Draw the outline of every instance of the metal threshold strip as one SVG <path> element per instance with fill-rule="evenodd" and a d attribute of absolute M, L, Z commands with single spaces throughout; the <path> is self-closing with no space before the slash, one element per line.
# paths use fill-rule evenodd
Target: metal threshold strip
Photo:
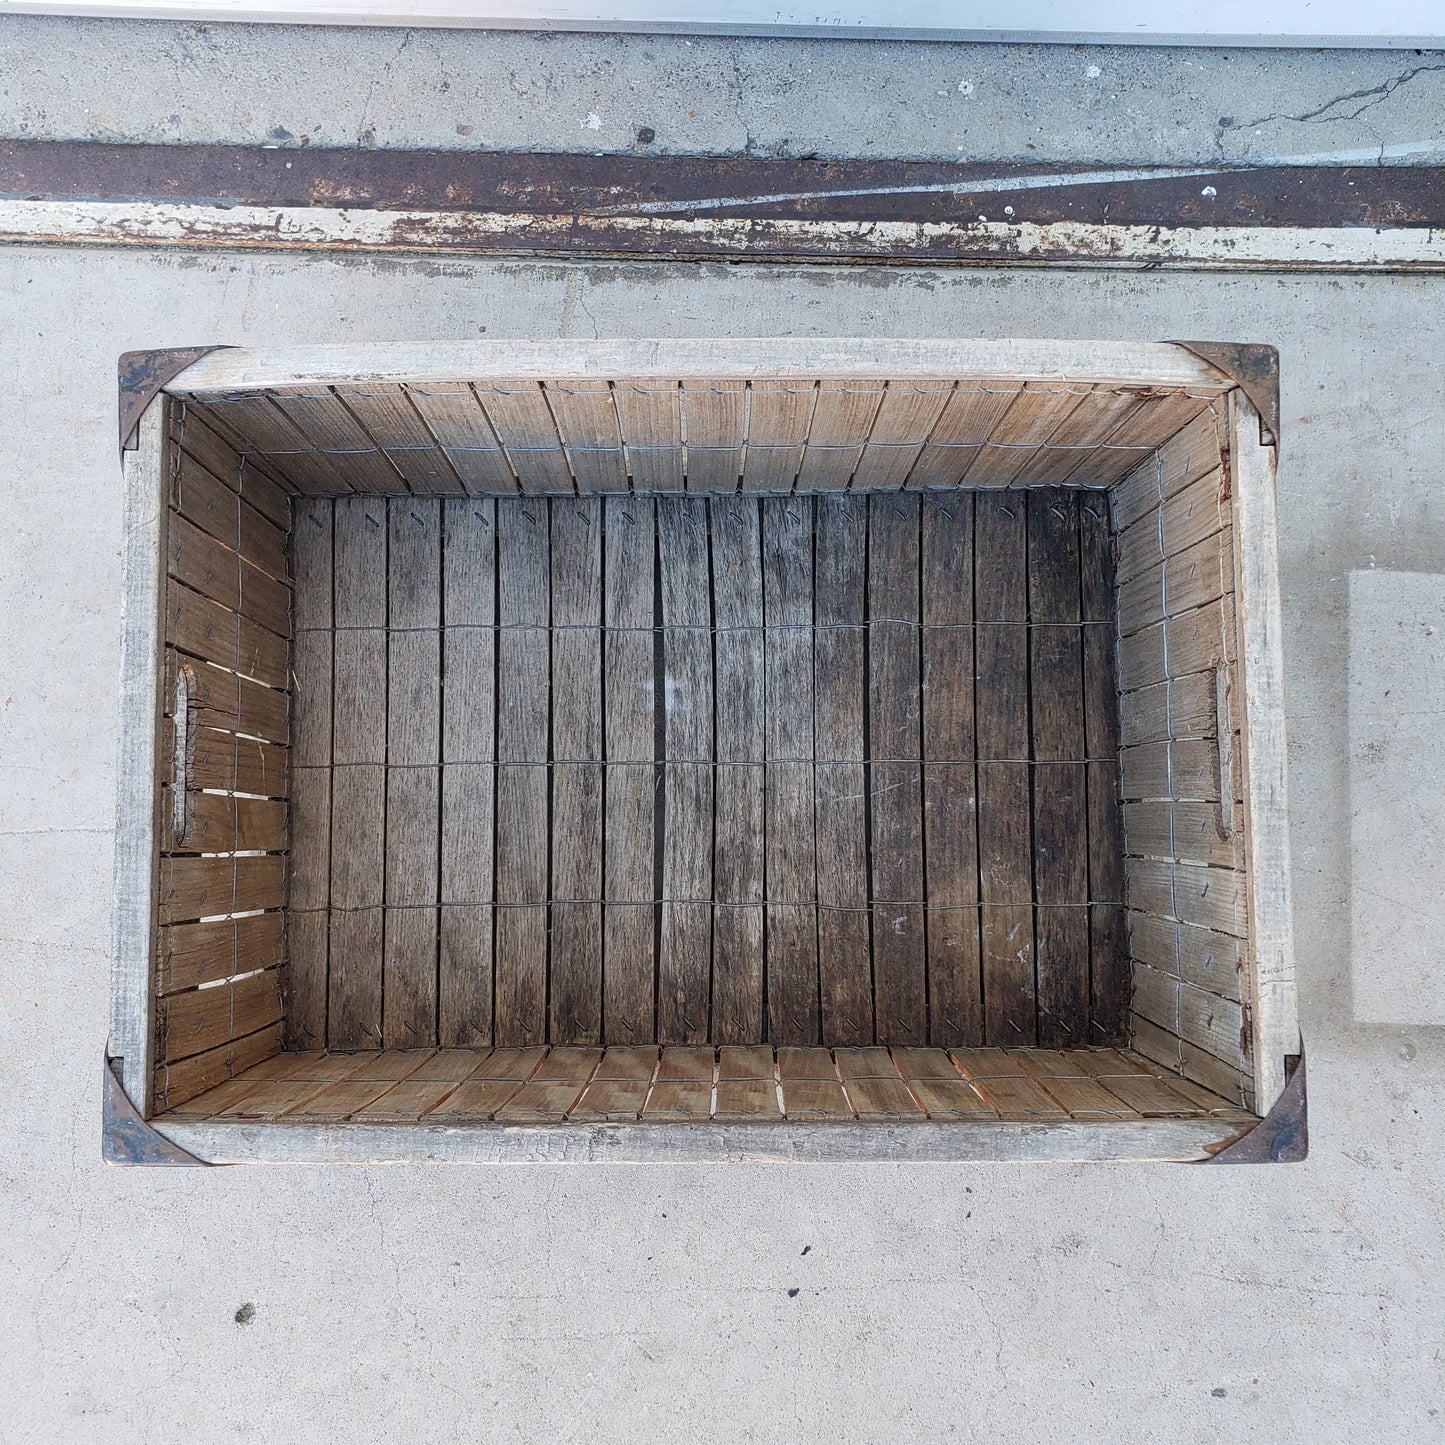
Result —
<path fill-rule="evenodd" d="M 776 261 L 1098 265 L 1146 268 L 1416 271 L 1445 268 L 1445 166 L 1316 164 L 1308 156 L 1270 165 L 1118 168 L 779 159 L 151 145 L 13 141 L 0 143 L 0 241 L 22 243 Z"/>

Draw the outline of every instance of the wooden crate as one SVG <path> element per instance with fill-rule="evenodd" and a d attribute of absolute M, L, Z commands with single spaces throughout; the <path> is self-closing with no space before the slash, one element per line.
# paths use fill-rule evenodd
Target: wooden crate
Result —
<path fill-rule="evenodd" d="M 157 1130 L 204 1158 L 607 1157 L 1197 1157 L 1275 1103 L 1296 1054 L 1271 446 L 1233 378 L 1172 344 L 835 341 L 502 343 L 212 353 L 176 376 L 144 414 L 126 463 L 128 510 L 114 1052 L 127 1095 Z"/>

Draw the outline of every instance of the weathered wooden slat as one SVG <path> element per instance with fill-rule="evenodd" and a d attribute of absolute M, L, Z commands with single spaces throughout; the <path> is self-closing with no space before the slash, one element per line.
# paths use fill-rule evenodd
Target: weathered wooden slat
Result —
<path fill-rule="evenodd" d="M 166 672 L 164 688 L 164 709 L 167 717 L 173 714 L 177 695 L 178 669 L 184 665 L 192 668 L 187 689 L 193 724 L 241 733 L 279 743 L 288 742 L 290 701 L 286 693 L 214 665 L 198 665 L 199 659 L 185 656 L 169 645 L 166 650 Z"/>
<path fill-rule="evenodd" d="M 983 1041 L 982 994 L 978 909 L 979 893 L 974 701 L 974 520 L 972 495 L 960 493 L 925 500 L 922 523 L 923 679 L 922 708 L 924 816 L 930 1040 L 945 1046 L 971 1046 Z"/>
<path fill-rule="evenodd" d="M 654 649 L 656 546 L 654 499 L 642 497 L 605 499 L 604 640 L 606 782 L 603 941 L 603 1036 L 608 1042 L 641 1043 L 655 1038 L 656 905 L 654 875 L 656 795 Z"/>
<path fill-rule="evenodd" d="M 985 388 L 974 385 L 960 386 L 950 393 L 945 407 L 905 484 L 910 488 L 956 487 L 972 465 L 995 426 L 1012 404 L 1021 387 L 1021 382 L 1000 381 Z"/>
<path fill-rule="evenodd" d="M 833 1045 L 871 1045 L 874 1036 L 869 904 L 867 771 L 865 765 L 865 652 L 868 504 L 864 499 L 821 497 L 816 504 L 815 572 L 814 729 L 818 764 L 815 770 L 815 810 L 817 837 L 818 939 L 822 1038 Z"/>
<path fill-rule="evenodd" d="M 453 466 L 437 443 L 404 387 L 398 384 L 375 383 L 366 388 L 352 386 L 345 389 L 345 404 L 366 432 L 385 453 L 387 459 L 409 489 L 416 494 L 433 497 L 463 494 L 464 489 Z"/>
<path fill-rule="evenodd" d="M 199 988 L 168 996 L 161 1001 L 159 1023 L 161 1059 L 168 1062 L 205 1052 L 278 1022 L 282 1018 L 281 970 L 272 969 L 213 987 Z"/>
<path fill-rule="evenodd" d="M 813 811 L 814 704 L 813 669 L 813 499 L 806 497 L 766 498 L 762 504 L 761 530 L 765 633 L 765 759 L 767 976 L 766 1017 L 767 1037 L 774 1043 L 805 1045 L 819 1042 L 815 827 Z"/>
<path fill-rule="evenodd" d="M 868 718 L 872 760 L 869 778 L 876 1037 L 883 1043 L 923 1045 L 928 1037 L 923 862 L 924 843 L 921 753 L 920 506 L 918 497 L 873 495 L 869 500 L 869 645 Z"/>
<path fill-rule="evenodd" d="M 394 498 L 389 502 L 386 839 L 383 981 L 383 1039 L 386 1047 L 408 1049 L 437 1043 L 437 944 L 440 706 L 441 538 L 442 504 L 439 499 Z"/>
<path fill-rule="evenodd" d="M 327 1040 L 335 1048 L 380 1047 L 385 840 L 384 822 L 387 702 L 386 639 L 387 518 L 385 502 L 371 498 L 343 498 L 335 502 L 333 580 L 335 626 L 332 740 L 332 835 L 346 844 L 331 850 L 328 1019 Z"/>
<path fill-rule="evenodd" d="M 496 1111 L 495 1118 L 506 1123 L 547 1122 L 563 1118 L 580 1097 L 601 1057 L 601 1049 L 578 1047 L 553 1048 L 524 1086 Z"/>
<path fill-rule="evenodd" d="M 578 491 L 584 493 L 628 491 L 628 477 L 617 413 L 609 383 L 604 380 L 563 380 L 546 383 L 545 393 L 575 478 Z"/>
<path fill-rule="evenodd" d="M 1211 436 L 1215 431 L 1208 410 L 1212 404 L 1208 397 L 1194 396 L 1184 391 L 1169 391 L 1149 398 L 1145 404 L 1129 414 L 1092 460 L 1092 470 L 1098 486 L 1111 485 L 1132 472 L 1159 468 L 1153 454 L 1157 449 L 1167 465 L 1170 452 L 1177 454 L 1178 448 L 1161 446 L 1161 438 L 1173 438 L 1203 413 Z M 1219 448 L 1215 440 L 1213 458 L 1217 464 Z"/>
<path fill-rule="evenodd" d="M 209 853 L 241 851 L 281 852 L 288 847 L 287 808 L 285 798 L 239 798 L 222 793 L 190 792 L 187 797 L 187 825 L 184 839 L 178 843 L 174 835 L 174 796 L 169 784 L 164 790 L 161 845 L 164 852 Z"/>
<path fill-rule="evenodd" d="M 715 1061 L 712 1047 L 694 1048 L 670 1046 L 663 1049 L 656 1078 L 642 1113 L 643 1121 L 665 1122 L 707 1119 L 711 1114 Z"/>
<path fill-rule="evenodd" d="M 535 381 L 517 380 L 478 384 L 473 388 L 493 431 L 504 447 L 512 471 L 516 474 L 521 491 L 525 493 L 570 493 L 574 491 L 573 477 L 551 412 L 540 384 Z"/>
<path fill-rule="evenodd" d="M 773 1049 L 769 1046 L 723 1046 L 719 1052 L 714 1118 L 720 1121 L 753 1122 L 781 1118 L 775 1073 Z"/>
<path fill-rule="evenodd" d="M 1089 1030 L 1089 895 L 1084 703 L 1078 493 L 1058 489 L 1038 489 L 1028 494 L 1028 555 L 1030 630 L 1031 754 L 1035 761 L 1033 784 L 1033 840 L 1035 900 L 1035 968 L 1038 992 L 1038 1043 L 1052 1047 L 1087 1042 Z"/>
<path fill-rule="evenodd" d="M 895 490 L 903 486 L 950 397 L 954 385 L 946 381 L 902 381 L 888 383 L 872 423 L 865 446 L 854 471 L 853 490 L 870 489 Z"/>
<path fill-rule="evenodd" d="M 665 765 L 663 770 L 662 901 L 658 949 L 658 1041 L 701 1044 L 709 1035 L 712 912 L 706 901 L 712 896 L 713 760 L 713 693 L 708 521 L 704 500 L 664 496 L 657 501 L 660 595 L 664 673 L 663 732 Z"/>
<path fill-rule="evenodd" d="M 323 457 L 350 488 L 358 492 L 382 494 L 405 489 L 400 477 L 385 455 L 357 421 L 341 398 L 329 390 L 312 388 L 296 389 L 277 387 L 268 392 L 270 398 L 306 438 L 310 446 Z"/>
<path fill-rule="evenodd" d="M 1112 459 L 1112 454 L 1099 450 L 1146 401 L 1145 395 L 1136 391 L 1120 391 L 1096 387 L 1081 398 L 1078 405 L 1066 414 L 1058 426 L 1015 474 L 1013 484 L 1018 486 L 1068 483 L 1083 487 L 1100 485 L 1098 466 L 1099 459 Z"/>
<path fill-rule="evenodd" d="M 239 517 L 241 504 L 234 486 L 228 486 L 183 451 L 173 455 L 174 470 L 171 477 L 170 504 L 180 515 L 233 552 L 239 548 Z"/>
<path fill-rule="evenodd" d="M 682 382 L 683 425 L 686 450 L 686 488 L 692 492 L 729 493 L 737 490 L 743 469 L 743 447 L 747 434 L 747 384 L 739 380 L 721 381 L 696 380 Z"/>
<path fill-rule="evenodd" d="M 496 872 L 495 1037 L 500 1044 L 524 1045 L 545 1039 L 548 953 L 547 907 L 550 848 L 547 834 L 550 677 L 549 647 L 550 585 L 548 502 L 523 498 L 497 503 L 498 639 Z"/>
<path fill-rule="evenodd" d="M 1022 495 L 977 497 L 975 504 L 976 718 L 978 761 L 978 811 L 981 937 L 985 1038 L 1003 1045 L 1029 1044 L 1037 1041 L 1030 820 L 1029 757 L 1026 510 Z"/>
<path fill-rule="evenodd" d="M 496 680 L 496 506 L 489 498 L 444 503 L 441 757 L 443 762 L 441 799 L 438 1042 L 443 1046 L 482 1046 L 492 1040 L 495 771 L 494 767 Z"/>
<path fill-rule="evenodd" d="M 884 1122 L 923 1118 L 923 1108 L 900 1076 L 886 1048 L 839 1048 L 833 1054 L 852 1108 L 861 1122 Z"/>
<path fill-rule="evenodd" d="M 1101 497 L 1079 496 L 1079 611 L 1084 622 L 1084 725 L 1085 787 L 1088 791 L 1088 895 L 1090 899 L 1090 1043 L 1122 1043 L 1129 1016 L 1129 944 L 1124 926 L 1124 825 L 1118 802 L 1118 690 L 1116 677 L 1113 550 L 1107 507 Z"/>
<path fill-rule="evenodd" d="M 554 1043 L 594 1044 L 600 1041 L 602 1025 L 602 906 L 603 802 L 600 623 L 602 619 L 602 502 L 595 497 L 570 501 L 558 498 L 551 503 L 552 673 L 552 746 L 555 759 L 551 780 L 551 962 L 549 992 L 549 1034 Z"/>
<path fill-rule="evenodd" d="M 408 397 L 443 451 L 465 489 L 473 495 L 495 494 L 510 495 L 517 493 L 518 485 L 506 456 L 476 396 L 466 383 L 429 383 L 406 386 Z"/>
<path fill-rule="evenodd" d="M 1224 446 L 1222 421 L 1208 402 L 1174 393 L 1154 399 L 1132 416 L 1109 441 L 1116 447 L 1113 476 L 1105 466 L 1102 473 L 1108 481 L 1123 478 L 1110 494 L 1116 529 L 1122 534 L 1165 499 L 1219 466 Z M 1123 449 L 1132 446 L 1151 449 L 1146 457 Z M 1170 437 L 1168 444 L 1160 446 L 1160 437 Z"/>
<path fill-rule="evenodd" d="M 815 385 L 804 382 L 768 382 L 752 381 L 748 389 L 747 444 L 741 488 L 745 493 L 787 492 L 791 487 L 800 470 L 816 395 Z"/>
<path fill-rule="evenodd" d="M 763 1037 L 765 880 L 763 866 L 764 800 L 765 700 L 764 623 L 759 503 L 755 498 L 713 499 L 709 502 L 712 544 L 715 683 L 715 728 L 714 869 L 712 1037 L 718 1042 L 741 1043 Z"/>
<path fill-rule="evenodd" d="M 1087 393 L 1076 387 L 1070 388 L 1051 383 L 1027 381 L 1004 415 L 990 432 L 986 443 L 964 477 L 966 485 L 977 487 L 1007 486 L 1049 438 L 1080 404 Z"/>
<path fill-rule="evenodd" d="M 347 493 L 354 489 L 330 457 L 319 451 L 276 403 L 272 393 L 243 393 L 208 399 L 204 405 L 205 418 L 222 435 L 234 442 L 242 437 L 245 456 L 258 452 L 266 455 L 268 465 L 301 490 L 310 493 Z"/>
<path fill-rule="evenodd" d="M 885 394 L 883 382 L 826 380 L 819 383 L 806 445 L 798 476 L 799 491 L 836 491 L 846 489 L 863 453 L 863 448 Z"/>
<path fill-rule="evenodd" d="M 283 913 L 271 912 L 243 918 L 179 924 L 159 929 L 157 990 L 162 996 L 238 974 L 274 967 L 283 961 L 287 944 L 283 937 Z"/>
<path fill-rule="evenodd" d="M 297 497 L 292 518 L 292 543 L 296 593 L 293 619 L 296 630 L 292 642 L 293 712 L 290 828 L 291 836 L 288 944 L 291 962 L 286 1026 L 288 1042 L 299 1048 L 321 1047 L 327 1041 L 328 910 L 331 866 L 333 643 L 333 503 L 327 499 Z"/>
<path fill-rule="evenodd" d="M 1129 863 L 1128 886 L 1130 907 L 1164 917 L 1176 917 L 1182 922 L 1243 938 L 1247 932 L 1247 918 L 1242 876 L 1232 870 L 1185 864 L 1178 864 L 1156 859 L 1134 859 Z"/>
<path fill-rule="evenodd" d="M 649 1093 L 659 1060 L 659 1049 L 654 1046 L 621 1046 L 607 1049 L 583 1095 L 568 1111 L 568 1119 L 622 1122 L 634 1120 L 638 1117 Z"/>
<path fill-rule="evenodd" d="M 283 907 L 285 900 L 285 859 L 277 855 L 204 857 L 174 856 L 162 859 L 159 921 L 164 924 L 211 918 L 235 912 Z"/>
<path fill-rule="evenodd" d="M 953 1121 L 989 1119 L 995 1117 L 995 1111 L 963 1076 L 949 1055 L 941 1048 L 894 1048 L 891 1052 L 895 1066 L 907 1083 L 909 1090 L 931 1119 Z"/>
<path fill-rule="evenodd" d="M 677 382 L 626 381 L 615 385 L 614 396 L 633 486 L 637 490 L 670 492 L 682 490 L 684 477 L 681 419 L 681 394 Z"/>

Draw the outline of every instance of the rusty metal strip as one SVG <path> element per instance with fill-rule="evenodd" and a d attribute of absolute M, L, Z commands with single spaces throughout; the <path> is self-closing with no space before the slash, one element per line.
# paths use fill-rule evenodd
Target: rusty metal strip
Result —
<path fill-rule="evenodd" d="M 1300 1055 L 1286 1059 L 1287 1080 L 1285 1088 L 1265 1118 L 1224 1145 L 1208 1159 L 1200 1162 L 1212 1164 L 1294 1163 L 1303 1161 L 1308 1155 L 1308 1120 L 1305 1051 L 1302 1043 Z"/>
<path fill-rule="evenodd" d="M 131 443 L 142 415 L 151 402 L 169 382 L 196 361 L 218 349 L 227 349 L 221 345 L 132 351 L 121 353 L 118 364 L 120 449 L 123 453 Z"/>
<path fill-rule="evenodd" d="M 142 1165 L 211 1167 L 207 1162 L 192 1155 L 162 1135 L 144 1120 L 124 1090 L 113 1061 L 107 1058 L 103 1067 L 103 1111 L 102 1156 L 105 1163 L 120 1166 Z"/>
<path fill-rule="evenodd" d="M 1068 222 L 1110 226 L 1320 228 L 1445 228 L 1445 166 L 1384 167 L 1316 164 L 1107 168 L 1077 166 L 630 155 L 510 154 L 464 151 L 114 144 L 15 140 L 0 143 L 0 196 L 18 200 L 125 201 L 220 207 L 246 206 L 579 217 L 618 222 L 644 217 L 933 223 L 996 222 L 1041 225 Z"/>
<path fill-rule="evenodd" d="M 1279 357 L 1276 347 L 1264 344 L 1194 341 L 1180 341 L 1173 343 L 1188 350 L 1228 376 L 1243 390 L 1261 418 L 1261 444 L 1278 447 L 1280 434 Z"/>

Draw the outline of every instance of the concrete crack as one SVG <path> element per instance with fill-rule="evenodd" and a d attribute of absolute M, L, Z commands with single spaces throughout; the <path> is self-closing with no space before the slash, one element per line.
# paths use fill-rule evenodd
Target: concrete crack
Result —
<path fill-rule="evenodd" d="M 1445 71 L 1445 65 L 1436 64 L 1413 68 L 1374 87 L 1353 91 L 1335 97 L 1313 110 L 1294 115 L 1274 114 L 1244 122 L 1243 128 L 1284 120 L 1293 122 L 1322 124 L 1356 119 L 1367 110 L 1381 104 L 1403 85 L 1424 73 Z M 1349 113 L 1327 114 L 1335 108 L 1356 100 L 1364 102 Z"/>

